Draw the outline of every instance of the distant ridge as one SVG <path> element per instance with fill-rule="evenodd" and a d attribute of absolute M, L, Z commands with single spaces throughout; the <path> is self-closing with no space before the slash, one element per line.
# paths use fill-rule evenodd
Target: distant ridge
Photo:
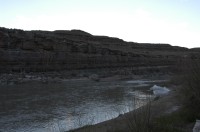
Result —
<path fill-rule="evenodd" d="M 45 31 L 26 31 L 15 29 L 0 28 L 0 72 L 8 72 L 12 71 L 17 72 L 24 71 L 28 72 L 33 71 L 54 71 L 78 69 L 110 68 L 123 68 L 128 67 L 133 69 L 139 67 L 150 67 L 154 66 L 163 67 L 163 66 L 172 67 L 179 61 L 185 57 L 190 55 L 194 56 L 199 57 L 199 50 L 195 49 L 190 50 L 184 47 L 172 46 L 168 44 L 152 44 L 146 43 L 126 42 L 123 40 L 118 38 L 103 36 L 95 36 L 87 32 L 75 29 L 76 30 L 67 30 Z"/>
<path fill-rule="evenodd" d="M 53 32 L 58 33 L 66 33 L 76 35 L 80 35 L 91 36 L 91 34 L 81 30 L 75 29 L 71 30 L 56 30 Z"/>

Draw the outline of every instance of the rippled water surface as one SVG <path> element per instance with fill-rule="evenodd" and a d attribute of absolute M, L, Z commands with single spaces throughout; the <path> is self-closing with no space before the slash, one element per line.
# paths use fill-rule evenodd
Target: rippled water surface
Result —
<path fill-rule="evenodd" d="M 120 114 L 128 111 L 134 109 L 133 100 L 136 93 L 140 96 L 144 97 L 143 93 L 138 91 L 138 89 L 147 89 L 157 82 L 155 81 L 144 80 L 124 81 L 104 81 L 96 82 L 89 80 L 67 80 L 60 83 L 50 83 L 46 84 L 35 82 L 23 84 L 13 85 L 0 85 L 0 131 L 5 132 L 19 132 L 23 131 L 36 132 L 49 132 L 64 131 L 82 126 L 84 125 L 97 123 L 103 121 L 116 117 Z M 145 102 L 144 98 L 140 98 L 140 104 Z"/>

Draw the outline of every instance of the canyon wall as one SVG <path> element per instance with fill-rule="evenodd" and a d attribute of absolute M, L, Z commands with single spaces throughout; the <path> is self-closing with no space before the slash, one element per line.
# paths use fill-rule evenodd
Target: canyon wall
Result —
<path fill-rule="evenodd" d="M 68 30 L 48 31 L 25 31 L 16 29 L 12 29 L 0 28 L 0 72 L 39 72 L 54 71 L 71 70 L 82 69 L 105 68 L 118 68 L 131 67 L 135 68 L 142 67 L 164 67 L 162 66 L 172 67 L 174 66 L 185 58 L 192 55 L 195 56 L 199 56 L 199 51 L 195 50 L 190 50 L 186 48 L 174 46 L 167 44 L 150 44 L 144 43 L 126 42 L 121 39 L 104 36 L 95 36 L 83 31 L 79 30 L 74 30 L 66 31 Z"/>

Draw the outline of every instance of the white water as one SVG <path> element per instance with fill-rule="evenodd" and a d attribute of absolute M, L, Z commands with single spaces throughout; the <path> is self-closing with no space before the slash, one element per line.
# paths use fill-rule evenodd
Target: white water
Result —
<path fill-rule="evenodd" d="M 155 96 L 160 96 L 167 95 L 170 91 L 168 88 L 155 85 L 154 86 L 150 88 L 151 91 L 152 89 Z"/>

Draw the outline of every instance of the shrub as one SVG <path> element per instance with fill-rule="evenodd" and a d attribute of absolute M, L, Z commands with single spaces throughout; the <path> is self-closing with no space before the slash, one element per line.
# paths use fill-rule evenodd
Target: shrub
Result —
<path fill-rule="evenodd" d="M 129 114 L 125 115 L 125 122 L 127 123 L 129 131 L 132 132 L 150 132 L 152 131 L 151 126 L 152 128 L 151 124 L 151 120 L 150 122 L 151 116 L 151 105 L 150 96 L 149 99 L 148 103 L 144 106 L 139 106 L 141 108 L 139 108 L 135 110 L 133 111 L 135 112 L 130 112 Z M 143 105 L 141 104 L 137 104 L 140 103 L 140 102 L 135 101 L 135 98 L 133 102 L 134 103 L 134 107 L 139 107 L 137 106 L 139 105 Z"/>
<path fill-rule="evenodd" d="M 185 70 L 181 72 L 185 73 L 184 74 L 183 79 L 183 85 L 181 91 L 182 95 L 183 93 L 184 102 L 185 106 L 191 110 L 196 113 L 197 111 L 197 114 L 200 110 L 200 77 L 200 61 L 196 59 L 190 59 L 186 61 L 183 69 Z"/>

